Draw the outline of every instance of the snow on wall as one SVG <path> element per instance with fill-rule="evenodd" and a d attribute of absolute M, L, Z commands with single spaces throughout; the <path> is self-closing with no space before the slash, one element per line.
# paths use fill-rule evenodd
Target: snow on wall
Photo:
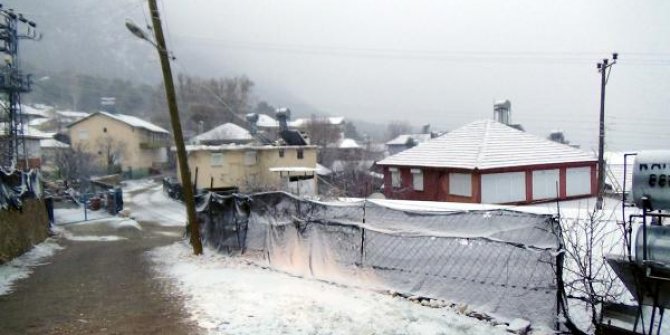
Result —
<path fill-rule="evenodd" d="M 244 197 L 209 195 L 208 199 L 199 209 L 203 239 L 217 250 L 239 251 L 246 256 L 254 255 L 274 268 L 301 276 L 314 277 L 347 285 L 369 287 L 451 301 L 506 320 L 523 318 L 550 328 L 555 321 L 557 288 L 553 267 L 560 244 L 555 232 L 557 223 L 551 216 L 511 211 L 502 209 L 454 212 L 425 212 L 396 210 L 369 202 L 333 205 L 297 199 L 285 193 L 270 192 Z"/>

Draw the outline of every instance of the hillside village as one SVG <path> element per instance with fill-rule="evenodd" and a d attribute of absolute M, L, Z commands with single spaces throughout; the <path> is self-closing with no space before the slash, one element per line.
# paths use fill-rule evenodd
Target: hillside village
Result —
<path fill-rule="evenodd" d="M 525 0 L 513 4 L 428 1 L 420 4 L 365 2 L 320 3 L 184 2 L 148 0 L 79 2 L 23 0 L 0 4 L 0 226 L 0 334 L 573 334 L 658 334 L 670 332 L 670 321 L 662 317 L 670 305 L 670 159 L 664 115 L 670 46 L 655 38 L 670 30 L 661 14 L 668 5 L 550 4 Z"/>
<path fill-rule="evenodd" d="M 197 187 L 206 190 L 217 189 L 238 190 L 242 192 L 274 191 L 279 190 L 322 198 L 343 196 L 364 197 L 373 195 L 396 199 L 498 203 L 528 203 L 555 199 L 555 183 L 561 180 L 560 199 L 596 195 L 595 156 L 557 140 L 554 132 L 545 138 L 523 132 L 519 124 L 509 124 L 512 103 L 504 101 L 495 106 L 491 121 L 470 124 L 450 131 L 433 131 L 426 125 L 420 133 L 400 134 L 385 142 L 375 142 L 367 137 L 360 141 L 345 137 L 345 117 L 331 117 L 291 118 L 291 109 L 277 110 L 277 115 L 248 113 L 245 123 L 224 123 L 188 137 L 189 165 Z M 102 111 L 91 113 L 62 110 L 46 105 L 22 105 L 26 128 L 26 142 L 31 149 L 26 158 L 18 160 L 30 168 L 41 168 L 48 180 L 56 181 L 119 174 L 126 180 L 152 176 L 176 177 L 175 150 L 168 130 L 141 118 L 112 111 Z M 455 185 L 466 175 L 454 173 L 443 181 L 433 173 L 442 166 L 464 171 L 468 169 L 510 170 L 515 165 L 520 171 L 525 166 L 542 166 L 541 170 L 527 172 L 544 179 L 533 181 L 524 176 L 500 175 L 500 181 L 492 175 L 487 176 L 484 199 L 480 201 L 482 190 L 451 190 L 423 189 L 424 185 L 449 187 L 448 178 Z M 536 196 L 492 195 L 498 183 L 508 183 L 507 178 L 517 178 L 520 183 L 518 195 L 534 188 Z M 510 148 L 518 158 L 508 163 L 464 162 L 466 155 L 473 155 L 471 159 L 499 159 L 491 155 L 508 155 Z M 68 173 L 74 168 L 67 161 L 74 155 L 89 157 L 77 176 Z M 607 189 L 614 191 L 622 183 L 621 176 L 609 172 Z M 572 166 L 585 166 L 589 169 L 579 178 L 577 172 L 559 169 L 563 162 Z M 565 189 L 567 185 L 592 185 L 583 191 Z M 481 185 L 480 176 L 470 181 L 460 181 L 469 185 Z M 522 149 L 511 148 L 509 143 L 517 143 L 528 142 Z M 508 106 L 502 120 L 499 116 L 499 105 Z M 567 177 L 585 179 L 566 182 Z M 482 152 L 480 148 L 496 151 L 491 153 Z M 539 158 L 541 152 L 551 160 Z M 294 132 L 295 136 L 285 135 L 285 131 Z M 411 169 L 397 168 L 409 164 Z M 446 148 L 452 153 L 442 153 Z"/>

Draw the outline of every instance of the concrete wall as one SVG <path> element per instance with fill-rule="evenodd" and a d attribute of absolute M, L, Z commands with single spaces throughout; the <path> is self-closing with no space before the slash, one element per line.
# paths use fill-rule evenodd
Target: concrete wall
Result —
<path fill-rule="evenodd" d="M 97 163 L 102 166 L 106 166 L 104 147 L 103 143 L 114 143 L 113 147 L 120 145 L 123 149 L 121 164 L 123 170 L 133 169 L 134 170 L 151 168 L 154 163 L 165 163 L 165 151 L 168 144 L 169 134 L 153 133 L 141 128 L 136 128 L 120 121 L 101 114 L 97 114 L 71 126 L 69 132 L 72 147 L 81 146 L 84 150 L 93 154 L 98 159 Z"/>
<path fill-rule="evenodd" d="M 188 151 L 188 163 L 191 170 L 191 177 L 195 180 L 195 169 L 198 168 L 197 188 L 210 188 L 213 178 L 213 187 L 217 188 L 237 186 L 242 192 L 253 191 L 257 189 L 274 190 L 282 189 L 282 180 L 277 172 L 270 172 L 269 168 L 280 167 L 303 167 L 316 168 L 317 148 L 313 146 L 295 147 L 286 146 L 282 147 L 261 147 L 209 149 Z M 221 164 L 212 165 L 212 154 L 222 154 L 223 158 Z M 254 163 L 247 160 L 248 154 L 253 156 L 254 151 L 257 158 Z M 298 150 L 303 150 L 302 159 L 298 159 Z M 300 173 L 291 173 L 291 175 L 303 175 Z M 280 156 L 280 151 L 283 151 L 283 157 Z"/>
<path fill-rule="evenodd" d="M 45 204 L 43 200 L 35 199 L 26 199 L 23 203 L 23 207 L 21 211 L 13 209 L 9 210 L 0 210 L 0 264 L 4 263 L 15 257 L 20 255 L 29 250 L 36 244 L 41 242 L 48 237 L 48 218 Z"/>

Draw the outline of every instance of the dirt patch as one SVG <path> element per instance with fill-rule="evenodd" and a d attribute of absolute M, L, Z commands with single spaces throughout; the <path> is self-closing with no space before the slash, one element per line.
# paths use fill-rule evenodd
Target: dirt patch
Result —
<path fill-rule="evenodd" d="M 199 330 L 188 318 L 180 298 L 171 294 L 167 283 L 151 270 L 151 265 L 144 253 L 148 250 L 175 242 L 181 229 L 160 227 L 147 223 L 142 223 L 143 230 L 129 228 L 114 230 L 113 233 L 126 238 L 118 241 L 94 242 L 71 241 L 62 239 L 58 242 L 66 248 L 50 259 L 50 264 L 38 267 L 30 278 L 20 281 L 12 294 L 0 296 L 0 333 L 5 334 L 197 334 Z M 110 234 L 110 226 L 102 225 L 71 226 L 67 229 L 75 235 L 79 233 L 105 235 Z M 165 234 L 165 230 L 174 230 L 175 234 Z"/>

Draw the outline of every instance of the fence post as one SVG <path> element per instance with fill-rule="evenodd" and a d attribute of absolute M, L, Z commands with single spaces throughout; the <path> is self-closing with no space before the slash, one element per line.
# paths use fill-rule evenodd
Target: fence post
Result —
<path fill-rule="evenodd" d="M 364 264 L 365 254 L 366 232 L 366 231 L 364 226 L 362 226 L 361 229 L 361 233 L 360 254 L 360 264 L 362 268 Z M 367 199 L 364 199 L 363 206 L 363 216 L 362 221 L 363 225 L 365 225 L 366 221 L 366 205 Z"/>
<path fill-rule="evenodd" d="M 87 221 L 87 197 L 86 193 L 83 194 L 83 198 L 84 216 L 84 221 Z"/>

